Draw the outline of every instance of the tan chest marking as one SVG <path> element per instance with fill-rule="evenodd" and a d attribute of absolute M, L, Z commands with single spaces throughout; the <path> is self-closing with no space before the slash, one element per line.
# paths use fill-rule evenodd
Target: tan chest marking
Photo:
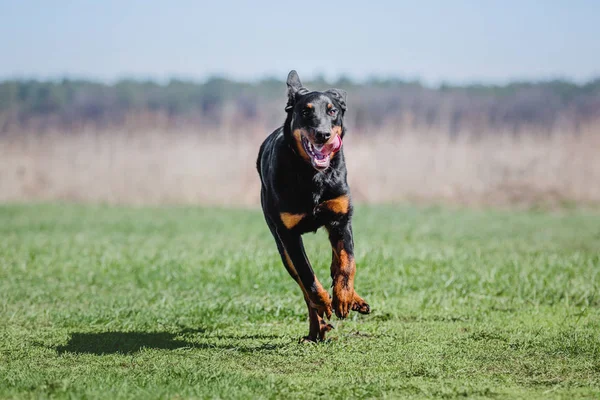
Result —
<path fill-rule="evenodd" d="M 280 213 L 280 217 L 284 225 L 287 229 L 291 229 L 299 223 L 306 215 L 307 214 L 295 214 L 284 212 Z"/>

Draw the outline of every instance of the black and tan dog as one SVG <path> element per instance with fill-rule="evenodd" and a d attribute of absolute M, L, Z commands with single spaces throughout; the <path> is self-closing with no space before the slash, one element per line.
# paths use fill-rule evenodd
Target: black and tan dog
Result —
<path fill-rule="evenodd" d="M 353 252 L 353 237 L 351 224 L 352 208 L 342 144 L 345 131 L 343 119 L 346 108 L 346 92 L 338 89 L 331 89 L 324 92 L 312 92 L 302 86 L 296 71 L 290 71 L 287 81 L 288 92 L 287 115 L 284 125 L 268 136 L 261 146 L 257 162 L 257 167 L 261 180 L 261 202 L 265 218 L 274 237 L 283 262 L 289 273 L 301 287 L 309 311 L 310 329 L 306 340 L 313 341 L 323 340 L 332 326 L 324 321 L 324 316 L 330 318 L 333 310 L 338 318 L 346 318 L 351 310 L 365 314 L 370 312 L 370 306 L 354 291 L 355 263 Z M 323 226 L 327 228 L 332 249 L 331 276 L 333 280 L 333 300 L 315 275 L 304 250 L 301 234 L 314 231 Z"/>

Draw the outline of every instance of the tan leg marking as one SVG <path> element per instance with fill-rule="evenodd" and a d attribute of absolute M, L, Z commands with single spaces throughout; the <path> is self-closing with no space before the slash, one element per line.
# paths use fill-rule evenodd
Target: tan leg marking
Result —
<path fill-rule="evenodd" d="M 348 255 L 346 251 L 339 244 L 338 249 L 338 254 L 337 261 L 335 266 L 337 270 L 334 272 L 333 285 L 333 308 L 338 318 L 346 318 L 353 306 L 355 294 L 354 289 L 354 279 L 356 268 L 354 258 Z"/>

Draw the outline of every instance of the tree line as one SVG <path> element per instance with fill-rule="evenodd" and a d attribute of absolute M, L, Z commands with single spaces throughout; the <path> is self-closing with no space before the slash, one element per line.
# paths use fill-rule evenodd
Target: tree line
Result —
<path fill-rule="evenodd" d="M 186 128 L 205 130 L 215 127 L 250 124 L 274 128 L 282 122 L 285 99 L 285 82 L 273 78 L 251 83 L 213 77 L 201 83 L 174 79 L 164 83 L 150 81 L 122 80 L 112 84 L 83 80 L 7 80 L 0 82 L 0 132 L 37 132 L 56 130 L 77 132 L 84 127 L 102 129 L 125 126 L 132 129 L 145 129 L 156 126 L 158 120 L 165 129 Z M 349 125 L 360 133 L 367 134 L 383 129 L 445 132 L 454 135 L 463 133 L 478 134 L 493 132 L 523 133 L 530 132 L 577 132 L 600 123 L 600 78 L 581 84 L 560 80 L 537 82 L 517 82 L 504 85 L 489 85 L 477 84 L 461 86 L 446 84 L 435 87 L 426 86 L 417 81 L 406 81 L 398 79 L 372 79 L 365 82 L 354 82 L 346 77 L 334 82 L 326 82 L 323 78 L 305 84 L 312 89 L 339 87 L 349 92 Z"/>

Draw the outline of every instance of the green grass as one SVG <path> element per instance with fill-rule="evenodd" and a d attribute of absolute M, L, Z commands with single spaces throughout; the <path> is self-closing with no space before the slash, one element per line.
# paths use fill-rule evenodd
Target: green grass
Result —
<path fill-rule="evenodd" d="M 401 207 L 357 208 L 354 226 L 358 268 L 356 287 L 374 309 L 370 316 L 355 315 L 343 322 L 336 320 L 328 341 L 317 345 L 297 343 L 308 330 L 307 314 L 301 292 L 284 269 L 259 211 L 188 208 L 125 208 L 37 205 L 0 207 L 0 398 L 311 398 L 436 397 L 509 398 L 599 398 L 600 389 L 600 215 L 571 210 L 560 213 L 480 211 Z M 308 253 L 322 282 L 327 282 L 330 254 L 324 231 L 304 237 Z"/>

